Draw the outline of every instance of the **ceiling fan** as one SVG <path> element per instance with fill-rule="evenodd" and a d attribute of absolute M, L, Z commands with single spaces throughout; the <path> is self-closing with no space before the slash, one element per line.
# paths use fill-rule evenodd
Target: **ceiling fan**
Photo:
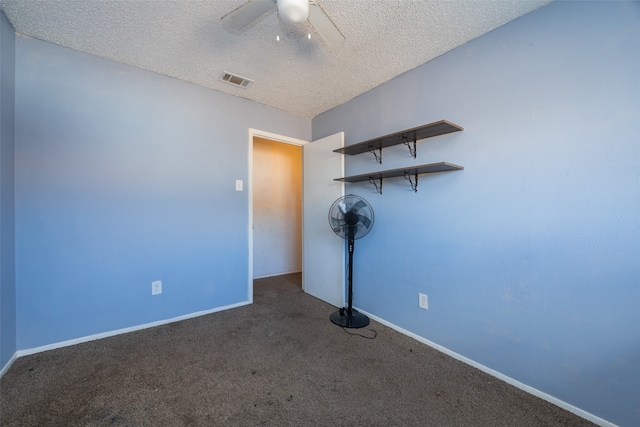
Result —
<path fill-rule="evenodd" d="M 332 49 L 340 46 L 346 39 L 327 15 L 320 7 L 315 0 L 250 0 L 221 18 L 222 21 L 230 28 L 236 30 L 240 30 L 276 5 L 279 17 L 284 20 L 294 24 L 298 24 L 308 21 L 328 46 Z"/>

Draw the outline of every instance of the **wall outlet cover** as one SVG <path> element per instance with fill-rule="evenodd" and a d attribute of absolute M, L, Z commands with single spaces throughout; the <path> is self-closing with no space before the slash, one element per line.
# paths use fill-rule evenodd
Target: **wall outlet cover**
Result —
<path fill-rule="evenodd" d="M 428 298 L 427 294 L 419 293 L 419 307 L 423 309 L 428 310 Z"/>
<path fill-rule="evenodd" d="M 162 293 L 162 282 L 160 281 L 153 281 L 151 285 L 152 285 L 152 295 L 157 295 Z"/>

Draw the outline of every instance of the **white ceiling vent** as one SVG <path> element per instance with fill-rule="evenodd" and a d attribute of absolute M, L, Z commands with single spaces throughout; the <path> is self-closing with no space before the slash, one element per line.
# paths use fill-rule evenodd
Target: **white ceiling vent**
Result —
<path fill-rule="evenodd" d="M 235 86 L 246 87 L 250 85 L 253 81 L 244 77 L 239 76 L 228 72 L 223 72 L 220 78 L 221 81 L 228 83 Z"/>

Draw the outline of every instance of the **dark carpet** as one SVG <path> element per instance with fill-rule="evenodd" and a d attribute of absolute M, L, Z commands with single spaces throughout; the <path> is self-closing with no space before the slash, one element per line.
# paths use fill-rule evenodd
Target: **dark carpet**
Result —
<path fill-rule="evenodd" d="M 335 308 L 302 292 L 299 273 L 254 281 L 254 304 L 192 319 L 18 358 L 0 381 L 0 426 L 382 426 L 593 426 L 589 422 L 375 322 L 365 329 L 345 330 L 331 323 L 328 318 Z M 374 336 L 373 330 L 377 331 L 376 339 L 367 339 L 352 333 Z"/>

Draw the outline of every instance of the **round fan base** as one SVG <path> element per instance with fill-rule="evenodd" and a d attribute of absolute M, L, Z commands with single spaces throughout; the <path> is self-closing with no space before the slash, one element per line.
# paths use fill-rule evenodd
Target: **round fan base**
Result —
<path fill-rule="evenodd" d="M 367 326 L 369 323 L 369 318 L 365 315 L 353 310 L 351 316 L 348 315 L 346 309 L 342 309 L 330 315 L 330 320 L 335 324 L 342 327 L 351 328 L 361 328 Z"/>

